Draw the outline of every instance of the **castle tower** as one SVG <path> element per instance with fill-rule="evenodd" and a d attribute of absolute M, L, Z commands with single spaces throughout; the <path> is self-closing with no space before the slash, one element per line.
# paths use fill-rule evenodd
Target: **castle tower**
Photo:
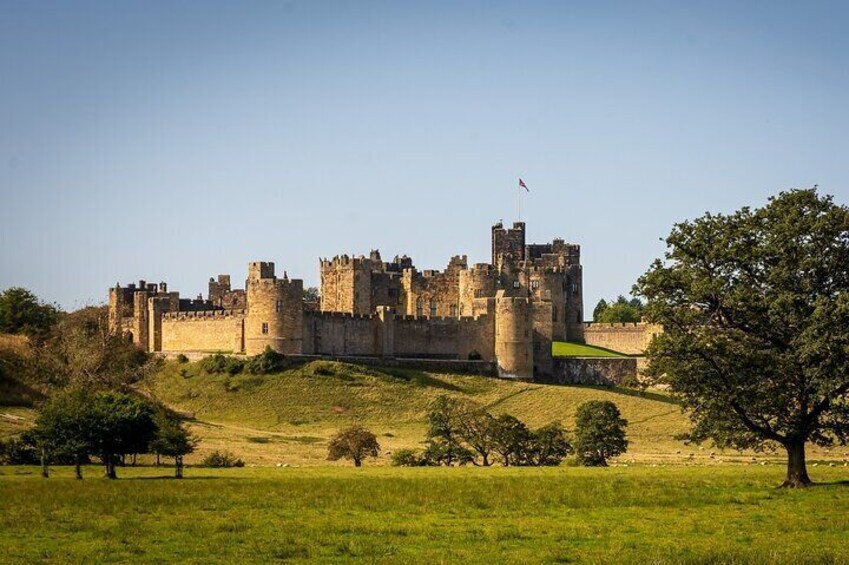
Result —
<path fill-rule="evenodd" d="M 246 283 L 247 301 L 247 313 L 245 319 L 245 352 L 249 355 L 255 355 L 264 351 L 267 346 L 280 353 L 287 354 L 298 354 L 302 353 L 303 327 L 303 281 L 298 279 L 289 280 L 284 274 L 284 279 L 278 279 L 274 273 L 274 263 L 266 262 L 251 262 L 248 268 L 248 278 Z"/>
<path fill-rule="evenodd" d="M 350 257 L 346 255 L 341 255 L 330 260 L 322 259 L 320 265 L 321 287 L 321 297 L 320 310 L 325 311 L 341 312 L 364 315 L 372 313 L 372 307 L 371 303 L 372 293 L 371 279 L 372 273 L 372 260 L 361 257 Z"/>
<path fill-rule="evenodd" d="M 485 264 L 476 264 L 470 268 L 459 271 L 459 294 L 460 300 L 459 315 L 476 317 L 485 311 L 486 304 L 478 299 L 494 297 L 496 290 L 496 277 L 495 272 L 491 265 Z"/>
<path fill-rule="evenodd" d="M 492 263 L 499 272 L 506 270 L 509 264 L 515 264 L 525 259 L 525 249 L 526 245 L 525 222 L 514 222 L 512 228 L 504 228 L 502 223 L 500 222 L 492 226 Z"/>
<path fill-rule="evenodd" d="M 497 292 L 495 310 L 495 354 L 500 376 L 523 379 L 532 379 L 534 367 L 533 350 L 533 320 L 532 303 L 529 297 L 521 296 L 508 296 L 502 290 Z"/>

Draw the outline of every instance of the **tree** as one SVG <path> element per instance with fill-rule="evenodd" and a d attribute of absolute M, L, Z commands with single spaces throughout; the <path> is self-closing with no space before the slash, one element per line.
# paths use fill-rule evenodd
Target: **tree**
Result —
<path fill-rule="evenodd" d="M 580 462 L 587 466 L 607 466 L 607 460 L 623 453 L 627 450 L 628 442 L 625 435 L 626 420 L 622 418 L 618 408 L 613 402 L 594 400 L 581 404 L 577 409 L 574 448 Z"/>
<path fill-rule="evenodd" d="M 0 293 L 0 333 L 24 334 L 34 337 L 42 337 L 57 323 L 59 316 L 59 311 L 56 306 L 44 303 L 34 294 L 28 290 L 18 287 L 12 287 Z"/>
<path fill-rule="evenodd" d="M 599 301 L 593 311 L 593 321 L 598 322 L 600 321 L 600 317 L 603 312 L 608 308 L 608 304 L 606 300 L 602 298 Z"/>
<path fill-rule="evenodd" d="M 564 458 L 572 452 L 572 447 L 567 438 L 565 430 L 559 422 L 555 422 L 534 430 L 531 434 L 525 457 L 528 464 L 536 466 L 555 466 L 560 464 Z"/>
<path fill-rule="evenodd" d="M 61 386 L 69 384 L 98 389 L 129 390 L 131 384 L 136 383 L 154 367 L 156 360 L 122 337 L 109 332 L 107 307 L 87 307 L 64 316 L 39 351 L 37 357 L 42 365 L 41 373 L 47 375 L 50 385 Z"/>
<path fill-rule="evenodd" d="M 308 287 L 303 290 L 303 298 L 304 302 L 311 303 L 320 303 L 320 290 L 316 287 Z"/>
<path fill-rule="evenodd" d="M 469 405 L 454 398 L 443 395 L 437 398 L 431 405 L 427 416 L 428 428 L 427 435 L 430 440 L 426 455 L 433 460 L 449 466 L 453 463 L 468 459 L 467 455 L 469 451 L 462 443 L 462 436 L 460 426 L 460 417 L 463 412 L 469 410 Z"/>
<path fill-rule="evenodd" d="M 63 457 L 72 459 L 75 469 L 75 478 L 82 479 L 81 466 L 93 452 L 97 435 L 101 429 L 100 415 L 96 409 L 95 396 L 82 388 L 73 388 L 58 392 L 47 401 L 37 417 L 33 437 L 42 459 L 42 476 L 48 476 L 46 467 L 48 460 Z"/>
<path fill-rule="evenodd" d="M 528 444 L 531 440 L 531 433 L 524 423 L 512 415 L 503 414 L 495 418 L 492 430 L 493 449 L 501 456 L 503 466 L 520 465 L 525 462 Z"/>
<path fill-rule="evenodd" d="M 456 423 L 457 434 L 475 453 L 481 457 L 481 466 L 491 466 L 489 458 L 493 450 L 494 441 L 492 432 L 495 424 L 495 419 L 486 410 L 474 403 L 468 401 L 459 404 L 454 412 Z M 473 458 L 472 462 L 477 466 L 477 462 Z"/>
<path fill-rule="evenodd" d="M 376 436 L 358 423 L 338 432 L 330 441 L 328 449 L 328 460 L 336 460 L 344 458 L 353 460 L 356 467 L 360 467 L 364 458 L 368 456 L 373 457 L 378 457 L 380 448 Z"/>
<path fill-rule="evenodd" d="M 694 425 L 688 437 L 697 442 L 711 438 L 719 445 L 760 450 L 781 445 L 787 454 L 786 488 L 810 485 L 805 459 L 806 442 L 822 445 L 845 444 L 849 433 L 849 245 L 849 210 L 813 189 L 782 192 L 760 209 L 744 208 L 730 215 L 709 215 L 675 225 L 666 240 L 665 261 L 657 260 L 634 288 L 649 300 L 647 319 L 663 325 L 664 331 L 648 349 L 648 375 L 657 382 L 665 382 L 687 410 Z"/>
<path fill-rule="evenodd" d="M 624 296 L 620 295 L 615 302 L 609 304 L 605 301 L 601 300 L 594 310 L 594 321 L 604 323 L 636 323 L 641 321 L 644 307 L 642 301 L 638 298 L 633 298 L 629 300 Z"/>
<path fill-rule="evenodd" d="M 110 391 L 98 392 L 93 400 L 94 415 L 97 424 L 92 442 L 92 452 L 100 457 L 106 469 L 106 476 L 111 479 L 116 479 L 115 463 L 118 456 L 133 453 L 145 453 L 154 437 L 157 428 L 154 419 L 154 411 L 149 403 L 140 398 L 126 394 Z"/>
<path fill-rule="evenodd" d="M 194 451 L 199 441 L 183 426 L 181 421 L 172 413 L 162 408 L 156 414 L 154 420 L 156 425 L 156 429 L 154 437 L 150 444 L 150 452 L 174 458 L 175 468 L 175 478 L 183 478 L 183 457 Z"/>

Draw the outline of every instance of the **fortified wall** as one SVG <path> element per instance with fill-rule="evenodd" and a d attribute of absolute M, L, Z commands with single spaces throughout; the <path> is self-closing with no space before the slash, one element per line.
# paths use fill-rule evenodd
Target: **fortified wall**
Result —
<path fill-rule="evenodd" d="M 585 344 L 612 350 L 627 355 L 642 355 L 651 342 L 655 335 L 662 333 L 662 329 L 659 325 L 644 323 L 601 323 L 589 322 L 584 325 Z"/>
<path fill-rule="evenodd" d="M 507 229 L 500 222 L 492 227 L 492 261 L 470 265 L 465 254 L 452 257 L 444 270 L 417 270 L 409 256 L 400 256 L 384 263 L 378 250 L 371 251 L 368 257 L 342 255 L 320 261 L 321 295 L 319 306 L 304 301 L 303 281 L 277 276 L 273 262 L 250 262 L 244 289 L 232 288 L 230 274 L 209 278 L 208 298 L 184 299 L 161 283 L 117 284 L 109 293 L 110 328 L 148 352 L 218 352 L 254 355 L 268 348 L 289 355 L 310 355 L 379 357 L 387 359 L 478 360 L 495 364 L 500 375 L 527 379 L 552 374 L 551 340 L 583 341 L 586 329 L 582 321 L 582 276 L 579 246 L 558 239 L 546 244 L 525 244 L 525 223 L 517 222 Z"/>

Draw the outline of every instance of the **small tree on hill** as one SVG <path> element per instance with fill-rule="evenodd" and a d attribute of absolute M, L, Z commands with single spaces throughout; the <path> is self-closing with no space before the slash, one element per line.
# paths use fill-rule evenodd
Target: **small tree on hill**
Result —
<path fill-rule="evenodd" d="M 82 479 L 81 465 L 93 452 L 95 440 L 101 428 L 101 424 L 95 403 L 95 396 L 83 389 L 70 389 L 54 394 L 41 410 L 36 420 L 33 436 L 37 447 L 42 453 L 43 476 L 48 476 L 46 467 L 48 459 L 60 457 L 70 458 L 74 463 L 76 479 Z"/>
<path fill-rule="evenodd" d="M 579 462 L 587 466 L 607 466 L 607 460 L 626 452 L 628 444 L 625 431 L 628 421 L 622 418 L 618 408 L 613 402 L 594 400 L 581 404 L 577 409 L 574 446 Z"/>
<path fill-rule="evenodd" d="M 665 328 L 648 349 L 650 378 L 668 385 L 688 413 L 695 426 L 688 438 L 696 442 L 711 438 L 720 446 L 761 449 L 780 444 L 787 452 L 786 487 L 810 485 L 805 458 L 806 442 L 822 445 L 845 444 L 849 436 L 849 239 L 849 209 L 812 190 L 782 192 L 761 209 L 744 208 L 730 215 L 709 215 L 676 225 L 666 240 L 668 250 L 663 261 L 657 260 L 634 288 L 649 300 L 647 318 Z"/>
<path fill-rule="evenodd" d="M 430 441 L 426 453 L 433 460 L 449 466 L 456 462 L 468 459 L 467 455 L 469 451 L 462 443 L 463 438 L 460 427 L 461 414 L 469 409 L 468 405 L 454 398 L 442 395 L 431 404 L 427 417 L 428 427 L 427 435 Z"/>
<path fill-rule="evenodd" d="M 345 429 L 341 430 L 331 439 L 328 449 L 328 460 L 338 460 L 342 458 L 353 460 L 356 467 L 361 467 L 364 457 L 377 457 L 379 454 L 380 447 L 376 437 L 373 433 L 357 423 Z"/>

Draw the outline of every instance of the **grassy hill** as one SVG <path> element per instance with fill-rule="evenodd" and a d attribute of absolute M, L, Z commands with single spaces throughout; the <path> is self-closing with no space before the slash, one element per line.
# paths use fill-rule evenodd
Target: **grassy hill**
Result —
<path fill-rule="evenodd" d="M 334 362 L 318 361 L 274 375 L 207 375 L 194 363 L 167 362 L 161 371 L 143 385 L 147 391 L 174 408 L 193 417 L 191 428 L 204 441 L 195 459 L 214 449 L 229 449 L 252 464 L 326 465 L 326 443 L 336 430 L 356 420 L 376 432 L 385 453 L 403 447 L 419 447 L 424 440 L 426 407 L 442 393 L 470 399 L 487 407 L 494 414 L 511 413 L 534 427 L 558 420 L 572 428 L 575 411 L 582 402 L 593 399 L 613 400 L 630 423 L 628 433 L 632 446 L 623 461 L 649 463 L 716 463 L 724 459 L 719 455 L 711 458 L 709 449 L 687 446 L 673 437 L 687 430 L 687 419 L 667 396 L 657 393 L 639 394 L 628 389 L 547 385 L 472 376 L 431 374 L 406 370 L 375 369 Z M 744 457 L 738 454 L 728 453 L 724 460 Z M 388 464 L 386 453 L 376 463 Z"/>
<path fill-rule="evenodd" d="M 626 355 L 612 350 L 583 344 L 568 342 L 552 342 L 552 354 L 556 357 L 621 357 Z"/>

